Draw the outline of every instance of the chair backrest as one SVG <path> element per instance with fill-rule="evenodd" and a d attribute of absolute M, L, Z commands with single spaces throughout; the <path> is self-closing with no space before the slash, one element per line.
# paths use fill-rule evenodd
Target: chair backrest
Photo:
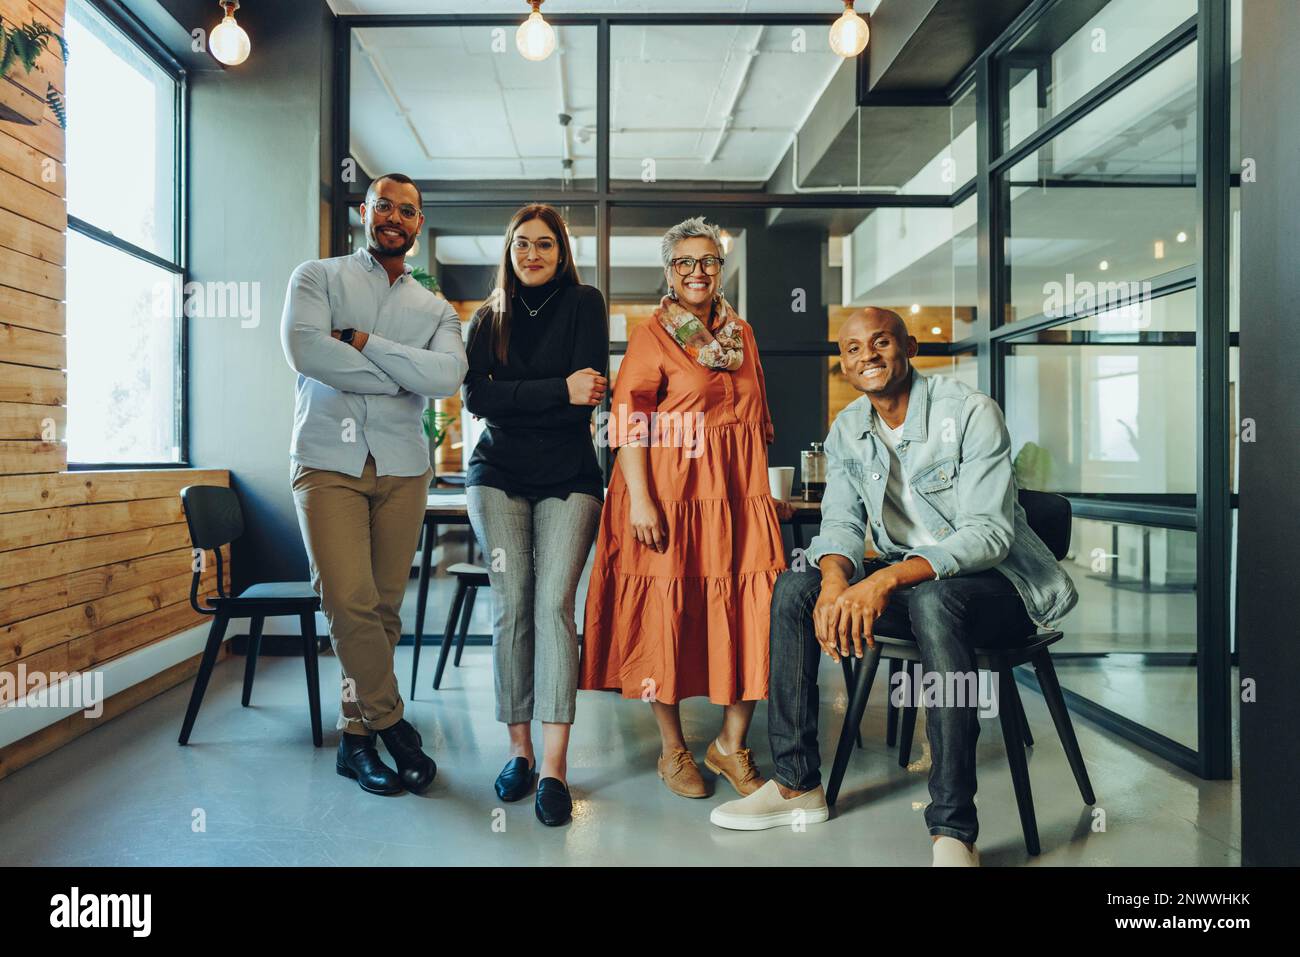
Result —
<path fill-rule="evenodd" d="M 207 486 L 197 485 L 185 487 L 180 493 L 193 547 L 215 551 L 242 535 L 244 528 L 242 513 L 237 495 L 233 489 L 221 486 Z"/>
<path fill-rule="evenodd" d="M 1019 503 L 1024 508 L 1028 525 L 1041 539 L 1058 561 L 1063 560 L 1068 552 L 1071 538 L 1072 512 L 1069 500 L 1059 494 L 1021 489 L 1018 494 Z"/>

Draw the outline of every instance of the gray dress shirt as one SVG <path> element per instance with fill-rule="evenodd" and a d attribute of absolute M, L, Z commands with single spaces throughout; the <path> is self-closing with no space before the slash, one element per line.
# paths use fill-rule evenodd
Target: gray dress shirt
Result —
<path fill-rule="evenodd" d="M 291 458 L 294 464 L 360 477 L 368 454 L 374 457 L 377 475 L 419 476 L 429 468 L 429 450 L 421 419 L 429 398 L 449 397 L 457 392 L 468 368 L 460 320 L 452 307 L 412 279 L 410 266 L 391 286 L 386 271 L 365 248 L 351 255 L 302 263 L 291 276 L 281 326 L 281 340 L 288 362 L 298 373 Z M 369 334 L 363 351 L 331 337 L 331 331 L 349 328 Z"/>

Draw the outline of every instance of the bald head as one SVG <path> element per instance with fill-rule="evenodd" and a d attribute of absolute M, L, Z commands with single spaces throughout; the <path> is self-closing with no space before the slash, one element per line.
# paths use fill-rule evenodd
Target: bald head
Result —
<path fill-rule="evenodd" d="M 838 339 L 842 351 L 847 338 L 864 338 L 870 332 L 882 329 L 887 330 L 901 342 L 905 342 L 910 337 L 905 322 L 899 314 L 891 310 L 877 307 L 866 307 L 848 317 L 841 327 Z"/>
<path fill-rule="evenodd" d="M 917 353 L 917 341 L 909 334 L 906 324 L 899 314 L 891 310 L 877 307 L 867 307 L 851 315 L 842 325 L 838 337 L 842 370 L 851 385 L 859 392 L 884 396 L 906 388 L 910 380 L 910 358 Z"/>

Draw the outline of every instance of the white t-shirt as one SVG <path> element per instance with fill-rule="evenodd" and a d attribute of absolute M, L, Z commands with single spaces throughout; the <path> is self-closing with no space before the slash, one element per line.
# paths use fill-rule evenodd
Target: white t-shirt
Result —
<path fill-rule="evenodd" d="M 888 536 L 898 547 L 907 549 L 936 543 L 916 508 L 911 486 L 904 472 L 897 448 L 903 429 L 901 424 L 896 430 L 889 427 L 877 416 L 878 433 L 889 451 L 890 463 L 887 483 L 885 492 L 882 518 Z"/>

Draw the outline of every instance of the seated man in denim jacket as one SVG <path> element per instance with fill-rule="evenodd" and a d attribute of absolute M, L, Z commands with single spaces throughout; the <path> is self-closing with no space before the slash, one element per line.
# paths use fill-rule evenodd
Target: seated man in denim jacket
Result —
<path fill-rule="evenodd" d="M 712 823 L 739 830 L 824 821 L 828 815 L 819 771 L 817 675 L 820 651 L 837 661 L 851 654 L 860 657 L 874 634 L 916 639 L 926 674 L 973 674 L 973 648 L 1019 641 L 1068 612 L 1078 598 L 1072 583 L 1028 524 L 1018 500 L 1005 423 L 992 398 L 946 376 L 923 376 L 910 365 L 918 345 L 897 313 L 871 307 L 849 318 L 839 336 L 842 371 L 863 395 L 838 414 L 826 442 L 828 468 L 820 531 L 807 550 L 808 569 L 783 572 L 773 596 L 768 720 L 775 774 L 763 789 L 713 810 Z M 979 730 L 977 702 L 947 702 L 927 709 L 926 726 L 931 749 L 930 802 L 925 814 L 936 864 L 976 865 L 975 748 Z M 868 540 L 880 558 L 863 563 Z"/>

